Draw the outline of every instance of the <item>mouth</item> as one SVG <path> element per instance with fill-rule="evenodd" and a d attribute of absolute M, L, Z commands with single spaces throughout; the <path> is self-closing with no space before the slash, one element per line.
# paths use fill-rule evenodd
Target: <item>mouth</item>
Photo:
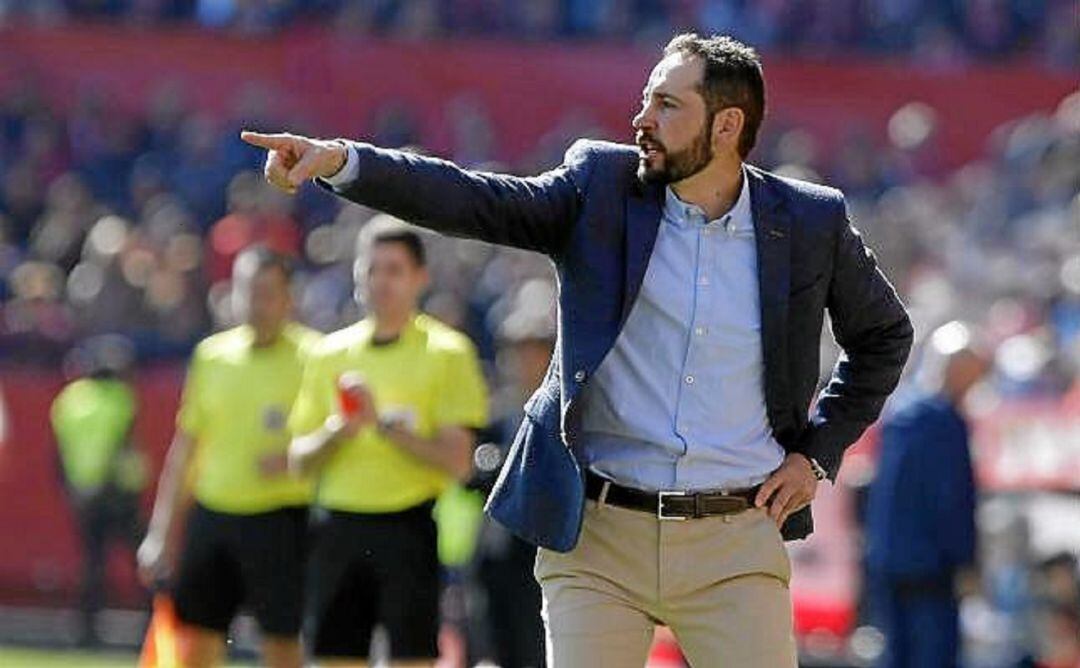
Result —
<path fill-rule="evenodd" d="M 639 157 L 644 160 L 647 160 L 656 157 L 664 152 L 662 146 L 657 142 L 644 138 L 637 139 L 637 143 L 639 150 Z"/>

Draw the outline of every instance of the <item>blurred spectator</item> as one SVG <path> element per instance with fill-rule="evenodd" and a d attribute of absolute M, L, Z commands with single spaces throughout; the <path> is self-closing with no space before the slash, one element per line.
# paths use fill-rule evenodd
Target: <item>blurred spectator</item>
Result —
<path fill-rule="evenodd" d="M 965 398 L 986 372 L 989 361 L 972 340 L 969 328 L 954 321 L 936 330 L 930 340 L 933 369 L 926 388 L 883 422 L 878 470 L 870 489 L 866 519 L 867 567 L 872 604 L 887 640 L 883 665 L 892 668 L 952 667 L 958 665 L 960 652 L 959 614 L 955 595 L 965 586 L 973 586 L 976 550 L 975 485 L 969 450 L 967 423 L 962 413 Z"/>
<path fill-rule="evenodd" d="M 137 408 L 134 394 L 124 378 L 132 361 L 130 344 L 120 337 L 104 337 L 88 341 L 74 352 L 70 365 L 80 377 L 65 387 L 53 402 L 51 412 L 52 427 L 57 441 L 65 489 L 80 531 L 83 553 L 80 644 L 95 645 L 100 642 L 96 624 L 98 611 L 103 607 L 106 597 L 106 557 L 110 539 L 120 539 L 134 552 L 142 533 L 137 505 L 139 494 L 146 485 L 146 465 L 130 439 Z"/>

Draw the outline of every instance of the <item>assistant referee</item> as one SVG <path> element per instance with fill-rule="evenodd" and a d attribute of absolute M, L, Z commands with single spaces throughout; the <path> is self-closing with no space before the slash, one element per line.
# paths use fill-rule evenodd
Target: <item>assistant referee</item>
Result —
<path fill-rule="evenodd" d="M 467 337 L 417 310 L 419 299 L 428 284 L 424 246 L 418 234 L 397 221 L 384 219 L 368 223 L 361 240 L 355 274 L 369 317 L 325 337 L 311 353 L 289 425 L 296 437 L 290 450 L 291 464 L 303 472 L 318 472 L 316 524 L 309 564 L 305 638 L 320 664 L 365 665 L 375 626 L 386 628 L 393 665 L 430 665 L 436 657 L 440 590 L 433 502 L 449 484 L 470 474 L 474 431 L 487 422 L 487 393 L 473 345 Z M 344 418 L 339 408 L 338 380 L 348 371 L 364 378 L 360 413 Z"/>
<path fill-rule="evenodd" d="M 225 652 L 225 633 L 241 605 L 248 605 L 262 630 L 264 663 L 272 668 L 300 668 L 302 661 L 299 638 L 302 613 L 302 577 L 308 509 L 313 491 L 310 482 L 289 475 L 287 468 L 287 417 L 299 387 L 304 353 L 318 337 L 317 333 L 291 321 L 291 270 L 285 258 L 257 246 L 238 255 L 233 272 L 234 303 L 246 317 L 246 324 L 208 337 L 196 347 L 185 385 L 174 438 L 161 478 L 149 531 L 139 551 L 140 572 L 147 584 L 171 578 L 178 616 L 187 626 L 181 665 L 196 667 L 221 665 Z M 172 577 L 179 532 L 187 518 L 176 576 Z M 188 514 L 189 484 L 193 487 L 194 505 Z"/>

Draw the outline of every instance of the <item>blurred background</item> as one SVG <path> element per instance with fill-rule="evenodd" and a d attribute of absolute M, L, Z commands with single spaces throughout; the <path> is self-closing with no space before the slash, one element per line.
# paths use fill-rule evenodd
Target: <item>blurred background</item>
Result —
<path fill-rule="evenodd" d="M 470 167 L 527 174 L 552 167 L 577 136 L 631 140 L 629 122 L 648 71 L 672 33 L 688 29 L 733 34 L 764 54 L 770 105 L 754 164 L 844 189 L 853 218 L 907 302 L 920 336 L 957 317 L 980 325 L 996 347 L 992 375 L 972 399 L 973 456 L 979 490 L 980 578 L 960 610 L 966 655 L 971 666 L 1080 666 L 1080 382 L 1080 2 L 1067 0 L 113 0 L 0 0 L 0 665 L 131 665 L 146 624 L 147 595 L 135 581 L 130 541 L 119 538 L 108 548 L 98 651 L 76 653 L 84 541 L 65 495 L 50 409 L 61 387 L 111 349 L 132 379 L 137 405 L 133 438 L 139 455 L 126 477 L 144 518 L 171 429 L 187 357 L 197 339 L 232 322 L 228 278 L 235 253 L 257 240 L 296 258 L 299 319 L 325 332 L 357 319 L 350 271 L 355 235 L 375 213 L 306 186 L 294 199 L 271 190 L 261 178 L 262 154 L 238 141 L 241 127 L 359 138 L 387 146 L 412 146 Z M 817 534 L 791 545 L 797 634 L 805 665 L 870 666 L 883 643 L 866 612 L 862 583 L 862 508 L 877 456 L 873 430 L 848 454 L 838 484 L 819 493 Z M 553 272 L 542 256 L 430 236 L 434 281 L 425 308 L 475 339 L 495 390 L 493 416 L 516 416 L 522 403 L 521 368 L 505 344 L 515 328 L 540 328 L 552 318 Z M 234 644 L 238 661 L 249 661 L 251 623 L 241 619 Z M 659 647 L 655 666 L 680 666 L 676 651 Z M 823 376 L 837 355 L 826 331 Z"/>

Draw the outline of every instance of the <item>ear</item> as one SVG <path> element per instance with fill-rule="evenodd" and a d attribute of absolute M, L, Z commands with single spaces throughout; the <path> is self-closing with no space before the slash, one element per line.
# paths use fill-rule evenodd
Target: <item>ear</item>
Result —
<path fill-rule="evenodd" d="M 713 147 L 720 148 L 729 146 L 737 149 L 739 141 L 745 121 L 745 114 L 741 109 L 734 107 L 725 107 L 718 111 L 713 119 L 712 134 Z"/>

